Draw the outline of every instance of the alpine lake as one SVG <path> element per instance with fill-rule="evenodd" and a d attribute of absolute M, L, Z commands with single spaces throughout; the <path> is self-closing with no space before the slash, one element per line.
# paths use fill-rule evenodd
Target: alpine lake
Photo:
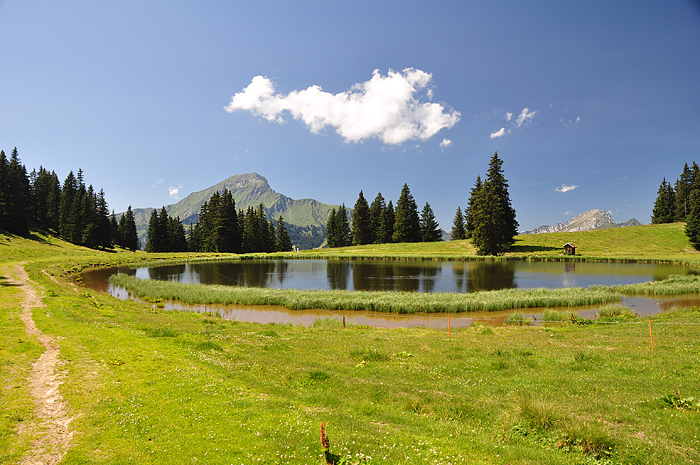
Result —
<path fill-rule="evenodd" d="M 135 298 L 124 289 L 114 286 L 109 280 L 110 275 L 122 273 L 140 278 L 173 281 L 185 284 L 208 284 L 285 289 L 371 291 L 443 293 L 465 293 L 512 288 L 545 288 L 588 287 L 594 285 L 621 285 L 661 280 L 673 275 L 699 274 L 697 268 L 680 265 L 663 264 L 509 260 L 503 261 L 381 260 L 346 259 L 278 259 L 274 260 L 240 260 L 185 263 L 138 267 L 123 266 L 83 272 L 82 284 L 95 291 L 106 292 L 119 299 Z M 383 327 L 431 327 L 435 328 L 466 327 L 475 322 L 491 325 L 501 325 L 512 311 L 496 312 L 473 312 L 453 314 L 425 314 L 399 315 L 375 312 L 312 310 L 290 310 L 280 306 L 188 305 L 175 301 L 162 303 L 164 310 L 178 310 L 217 313 L 225 319 L 262 323 L 313 325 L 318 318 L 341 319 L 349 323 Z M 656 298 L 625 297 L 621 303 L 641 317 L 655 314 L 676 306 L 700 305 L 700 296 Z M 555 309 L 574 310 L 583 318 L 594 317 L 599 306 Z M 541 313 L 528 309 L 520 311 L 535 322 L 541 319 Z"/>

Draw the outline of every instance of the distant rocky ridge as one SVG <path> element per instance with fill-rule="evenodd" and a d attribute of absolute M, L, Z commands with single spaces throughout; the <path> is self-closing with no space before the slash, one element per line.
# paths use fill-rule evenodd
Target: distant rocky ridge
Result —
<path fill-rule="evenodd" d="M 616 223 L 608 212 L 596 209 L 591 209 L 576 216 L 564 223 L 558 223 L 554 226 L 544 225 L 529 231 L 521 232 L 521 234 L 537 234 L 559 232 L 572 232 L 583 231 L 642 225 L 639 221 L 634 218 L 624 223 Z"/>
<path fill-rule="evenodd" d="M 338 206 L 328 205 L 312 199 L 292 199 L 271 189 L 266 178 L 256 173 L 234 175 L 219 183 L 206 189 L 190 194 L 175 204 L 164 206 L 171 217 L 179 217 L 185 226 L 198 221 L 200 207 L 216 192 L 221 192 L 225 189 L 231 191 L 237 210 L 246 209 L 250 206 L 256 208 L 262 203 L 268 218 L 276 220 L 282 215 L 289 231 L 292 242 L 303 248 L 319 247 L 325 238 L 325 224 L 332 208 Z M 141 245 L 145 245 L 145 240 L 149 221 L 154 208 L 138 208 L 133 210 Z"/>

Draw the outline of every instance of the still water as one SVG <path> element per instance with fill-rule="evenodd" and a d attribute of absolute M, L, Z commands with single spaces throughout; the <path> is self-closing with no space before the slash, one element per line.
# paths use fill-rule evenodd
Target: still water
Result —
<path fill-rule="evenodd" d="M 227 262 L 192 263 L 132 269 L 120 268 L 117 272 L 131 274 L 143 279 L 155 279 L 197 284 L 217 284 L 234 286 L 308 290 L 397 291 L 460 293 L 511 288 L 544 288 L 588 287 L 596 284 L 613 285 L 637 283 L 663 279 L 673 274 L 697 273 L 697 269 L 680 265 L 574 262 L 488 261 L 416 261 L 394 260 L 238 260 Z M 90 279 L 88 273 L 83 279 Z"/>
<path fill-rule="evenodd" d="M 433 292 L 468 292 L 509 288 L 536 288 L 587 287 L 594 284 L 626 284 L 663 279 L 672 274 L 689 274 L 698 272 L 695 268 L 667 265 L 570 262 L 529 262 L 525 261 L 495 262 L 472 261 L 462 262 L 440 261 L 296 260 L 254 261 L 242 261 L 132 268 L 126 266 L 83 273 L 83 284 L 94 290 L 108 293 L 120 299 L 130 298 L 129 293 L 109 283 L 109 276 L 116 273 L 125 273 L 145 279 L 160 279 L 188 283 L 212 283 L 239 286 L 252 286 L 288 289 L 330 289 Z M 392 328 L 403 327 L 427 327 L 440 328 L 469 326 L 475 322 L 491 325 L 501 325 L 512 311 L 496 312 L 474 312 L 458 314 L 430 314 L 396 315 L 374 312 L 311 310 L 292 310 L 276 306 L 217 305 L 188 305 L 172 301 L 164 303 L 164 309 L 216 313 L 227 319 L 246 322 L 312 325 L 319 317 L 345 320 L 349 323 Z M 675 306 L 700 306 L 697 296 L 667 298 L 625 298 L 622 303 L 643 317 L 667 310 Z M 590 318 L 596 315 L 597 306 L 575 309 L 580 316 Z M 542 319 L 538 310 L 522 310 L 524 314 L 535 322 Z"/>

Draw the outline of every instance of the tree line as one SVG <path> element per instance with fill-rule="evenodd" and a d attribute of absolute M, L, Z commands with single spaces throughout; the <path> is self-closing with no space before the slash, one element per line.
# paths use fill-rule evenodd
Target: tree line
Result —
<path fill-rule="evenodd" d="M 96 192 L 92 185 L 86 186 L 82 169 L 78 170 L 77 176 L 71 171 L 62 184 L 54 171 L 49 171 L 42 166 L 28 174 L 26 168 L 20 161 L 16 146 L 8 159 L 4 151 L 0 151 L 0 228 L 17 235 L 27 235 L 31 227 L 38 227 L 53 231 L 71 243 L 93 248 L 109 248 L 117 245 L 134 250 L 138 248 L 138 238 L 131 206 L 118 222 L 113 211 L 110 214 L 103 190 Z"/>
<path fill-rule="evenodd" d="M 517 234 L 518 223 L 516 219 L 516 213 L 511 203 L 508 191 L 508 183 L 504 175 L 503 163 L 497 152 L 491 157 L 486 179 L 483 183 L 478 174 L 463 214 L 461 207 L 457 207 L 452 229 L 452 240 L 471 239 L 479 255 L 495 255 L 506 252 L 512 245 Z"/>
<path fill-rule="evenodd" d="M 146 252 L 179 252 L 184 251 L 207 252 L 242 253 L 292 251 L 292 243 L 283 217 L 280 215 L 277 221 L 268 220 L 262 202 L 257 209 L 250 207 L 246 210 L 237 210 L 232 194 L 227 188 L 220 193 L 216 192 L 201 206 L 197 223 L 190 224 L 187 234 L 179 217 L 175 218 L 169 216 L 164 206 L 160 211 L 154 209 L 149 222 L 146 248 Z"/>
<path fill-rule="evenodd" d="M 348 210 L 343 203 L 337 210 L 333 208 L 326 223 L 327 243 L 328 247 L 342 247 L 352 245 L 357 245 L 406 242 L 424 242 L 441 241 L 442 235 L 432 209 L 427 201 L 419 217 L 416 203 L 407 184 L 404 184 L 395 209 L 391 200 L 387 204 L 380 191 L 370 205 L 361 191 L 352 211 L 352 220 L 348 220 Z"/>
<path fill-rule="evenodd" d="M 660 224 L 686 221 L 685 232 L 694 247 L 700 251 L 700 168 L 694 160 L 690 167 L 685 163 L 682 173 L 673 186 L 664 178 L 658 190 L 652 213 L 652 224 Z"/>

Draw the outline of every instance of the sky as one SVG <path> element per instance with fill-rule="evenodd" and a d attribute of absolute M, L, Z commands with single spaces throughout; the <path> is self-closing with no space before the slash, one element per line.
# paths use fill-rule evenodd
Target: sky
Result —
<path fill-rule="evenodd" d="M 167 205 L 237 174 L 256 172 L 267 178 L 272 189 L 295 199 L 313 198 L 327 204 L 353 206 L 361 189 L 369 202 L 379 193 L 395 203 L 406 182 L 420 209 L 429 202 L 442 228 L 450 231 L 457 206 L 464 208 L 477 176 L 485 177 L 490 158 L 498 151 L 521 231 L 562 222 L 588 209 L 607 210 L 618 223 L 634 218 L 648 224 L 662 178 L 675 182 L 685 163 L 700 162 L 700 4 L 697 0 L 577 1 L 309 1 L 203 2 L 165 1 L 85 1 L 0 0 L 0 148 L 9 153 L 15 146 L 28 171 L 43 165 L 64 180 L 70 171 L 83 170 L 86 182 L 104 191 L 113 210 Z"/>

